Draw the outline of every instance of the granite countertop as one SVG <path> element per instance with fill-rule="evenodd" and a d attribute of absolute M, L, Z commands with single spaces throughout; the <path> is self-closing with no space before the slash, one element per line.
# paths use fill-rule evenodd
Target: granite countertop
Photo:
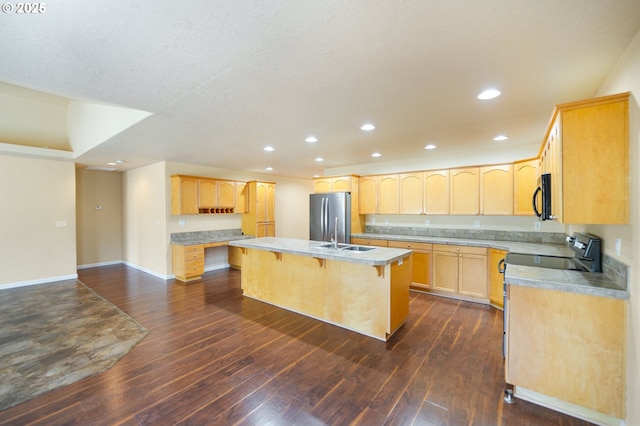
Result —
<path fill-rule="evenodd" d="M 611 298 L 628 299 L 630 293 L 602 273 L 597 273 L 568 270 L 560 270 L 517 265 L 509 265 L 506 269 L 506 275 L 505 279 L 507 284 L 557 290 Z M 574 252 L 563 244 L 531 243 L 507 241 L 434 237 L 385 234 L 364 234 L 353 234 L 351 238 L 376 239 L 394 241 L 407 241 L 427 243 L 494 248 L 514 253 L 531 254 L 567 257 L 574 257 Z"/>
<path fill-rule="evenodd" d="M 229 244 L 231 246 L 271 251 L 325 259 L 335 260 L 377 266 L 382 266 L 387 265 L 405 258 L 412 254 L 411 250 L 392 248 L 376 247 L 371 250 L 362 252 L 329 248 L 321 248 L 320 246 L 329 244 L 326 242 L 270 237 L 230 241 Z"/>
<path fill-rule="evenodd" d="M 223 242 L 239 240 L 246 239 L 253 239 L 253 236 L 248 236 L 240 235 L 238 236 L 233 236 L 211 237 L 194 237 L 190 239 L 181 240 L 177 241 L 172 241 L 171 244 L 181 245 L 185 246 L 190 245 L 205 244 Z"/>
<path fill-rule="evenodd" d="M 545 255 L 567 257 L 573 257 L 574 253 L 571 249 L 562 244 L 534 243 L 511 241 L 453 238 L 422 236 L 394 235 L 390 234 L 364 234 L 352 234 L 351 238 L 374 239 L 393 241 L 408 241 L 426 243 L 493 248 L 507 251 L 515 253 Z"/>
<path fill-rule="evenodd" d="M 514 285 L 571 292 L 604 297 L 623 299 L 629 299 L 629 292 L 623 289 L 602 273 L 585 272 L 572 270 L 563 270 L 543 268 L 518 265 L 508 265 L 506 269 L 506 283 L 510 285 Z"/>

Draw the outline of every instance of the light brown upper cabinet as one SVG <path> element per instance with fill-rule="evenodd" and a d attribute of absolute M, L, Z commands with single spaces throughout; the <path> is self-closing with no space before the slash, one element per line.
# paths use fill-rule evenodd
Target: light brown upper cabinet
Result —
<path fill-rule="evenodd" d="M 346 192 L 352 192 L 354 181 L 357 183 L 357 176 L 353 175 L 348 175 L 344 176 L 324 177 L 314 178 L 314 192 L 317 193 Z"/>
<path fill-rule="evenodd" d="M 235 182 L 236 200 L 235 213 L 243 214 L 247 212 L 247 193 L 246 195 L 247 190 L 245 182 Z"/>
<path fill-rule="evenodd" d="M 424 207 L 423 172 L 416 172 L 414 173 L 404 173 L 398 175 L 399 187 L 399 214 L 424 214 Z"/>
<path fill-rule="evenodd" d="M 480 168 L 480 215 L 513 215 L 513 166 L 509 164 L 486 166 Z"/>
<path fill-rule="evenodd" d="M 394 174 L 392 175 L 382 175 L 364 176 L 359 178 L 359 207 L 358 211 L 360 215 L 369 214 L 399 214 L 399 186 L 398 175 Z"/>
<path fill-rule="evenodd" d="M 582 101 L 564 104 L 556 106 L 541 149 L 542 173 L 550 172 L 552 188 L 552 213 L 560 222 L 570 224 L 625 224 L 629 222 L 629 155 L 628 104 L 629 92 Z"/>
<path fill-rule="evenodd" d="M 358 211 L 360 215 L 371 214 L 377 214 L 378 210 L 378 176 L 363 176 L 359 178 L 359 207 Z"/>
<path fill-rule="evenodd" d="M 436 171 L 430 171 L 424 172 L 424 211 L 426 214 L 437 215 L 448 215 L 450 212 L 450 175 L 449 170 L 440 170 Z"/>
<path fill-rule="evenodd" d="M 236 208 L 236 183 L 237 182 L 204 178 L 198 178 L 198 205 L 199 209 L 221 208 Z"/>
<path fill-rule="evenodd" d="M 479 167 L 467 167 L 469 168 L 450 169 L 450 214 L 455 215 L 478 215 L 480 211 L 480 207 L 479 192 L 480 188 L 479 179 Z"/>
<path fill-rule="evenodd" d="M 532 197 L 537 185 L 537 179 L 539 175 L 539 159 L 532 159 L 530 160 L 514 162 L 514 193 L 513 197 L 514 203 L 514 215 L 521 216 L 533 216 Z"/>
<path fill-rule="evenodd" d="M 378 176 L 378 214 L 399 214 L 399 184 L 398 175 L 394 174 L 392 175 L 384 175 Z"/>
<path fill-rule="evenodd" d="M 171 214 L 174 215 L 185 215 L 198 214 L 198 178 L 189 176 L 171 175 L 172 191 Z"/>

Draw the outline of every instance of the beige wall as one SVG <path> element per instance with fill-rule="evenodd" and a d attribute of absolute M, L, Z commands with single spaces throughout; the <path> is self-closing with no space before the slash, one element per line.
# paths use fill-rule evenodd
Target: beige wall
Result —
<path fill-rule="evenodd" d="M 73 278 L 77 277 L 76 264 L 75 173 L 74 163 L 70 162 L 0 155 L 0 198 L 2 205 L 0 209 L 0 288 Z"/>
<path fill-rule="evenodd" d="M 166 196 L 165 163 L 163 162 L 125 172 L 123 178 L 123 254 L 125 263 L 136 268 L 154 275 L 164 278 L 167 270 L 168 248 L 166 237 L 166 207 L 167 203 Z"/>
<path fill-rule="evenodd" d="M 76 206 L 77 228 L 77 261 L 78 267 L 88 267 L 120 262 L 123 260 L 122 241 L 123 230 L 122 221 L 123 210 L 122 205 L 122 188 L 123 174 L 117 173 L 79 169 L 76 172 Z"/>
<path fill-rule="evenodd" d="M 627 425 L 640 425 L 640 405 L 636 402 L 640 401 L 640 259 L 638 255 L 640 248 L 640 32 L 638 34 L 600 89 L 598 95 L 605 95 L 631 91 L 629 112 L 630 160 L 630 224 L 622 226 L 587 226 L 586 230 L 600 236 L 605 242 L 604 249 L 606 253 L 619 259 L 630 266 L 631 270 L 630 279 L 630 292 L 628 326 Z M 622 242 L 620 256 L 615 253 L 615 238 L 620 238 Z"/>

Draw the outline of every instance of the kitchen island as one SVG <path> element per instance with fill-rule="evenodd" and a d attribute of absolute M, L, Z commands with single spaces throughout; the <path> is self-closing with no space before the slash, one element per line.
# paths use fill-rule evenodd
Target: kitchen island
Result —
<path fill-rule="evenodd" d="M 338 249 L 322 242 L 270 237 L 228 242 L 230 246 L 239 247 L 242 252 L 242 265 L 241 284 L 243 295 L 293 311 L 385 341 L 405 322 L 409 312 L 409 287 L 412 277 L 412 251 L 403 249 L 359 247 L 350 245 L 342 245 Z"/>

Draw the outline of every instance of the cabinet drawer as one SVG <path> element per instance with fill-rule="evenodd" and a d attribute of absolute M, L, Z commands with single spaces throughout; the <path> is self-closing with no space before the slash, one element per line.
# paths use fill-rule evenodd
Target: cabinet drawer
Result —
<path fill-rule="evenodd" d="M 198 276 L 204 274 L 204 259 L 196 259 L 194 260 L 189 260 L 185 261 L 185 276 L 189 277 L 192 276 Z"/>
<path fill-rule="evenodd" d="M 457 253 L 472 254 L 483 255 L 487 255 L 487 249 L 482 247 L 478 247 L 460 246 L 451 245 L 433 244 L 433 250 L 435 251 Z"/>
<path fill-rule="evenodd" d="M 352 238 L 350 243 L 357 245 L 367 245 L 384 247 L 388 247 L 388 240 L 368 239 L 356 238 Z"/>
<path fill-rule="evenodd" d="M 204 245 L 202 244 L 198 244 L 196 245 L 190 245 L 184 246 L 184 250 L 185 258 L 194 258 L 190 255 L 194 253 L 202 256 L 199 257 L 203 257 L 204 253 Z"/>
<path fill-rule="evenodd" d="M 429 243 L 412 242 L 404 241 L 389 241 L 388 246 L 394 248 L 399 248 L 415 250 L 425 250 L 429 251 L 433 249 L 433 244 Z"/>

